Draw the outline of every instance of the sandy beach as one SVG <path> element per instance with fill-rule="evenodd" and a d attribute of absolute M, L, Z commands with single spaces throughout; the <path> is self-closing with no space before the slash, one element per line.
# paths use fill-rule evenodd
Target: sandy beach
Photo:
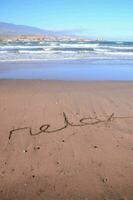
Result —
<path fill-rule="evenodd" d="M 133 82 L 119 82 L 115 81 L 89 82 L 42 81 L 36 80 L 0 80 L 0 200 L 133 200 Z"/>

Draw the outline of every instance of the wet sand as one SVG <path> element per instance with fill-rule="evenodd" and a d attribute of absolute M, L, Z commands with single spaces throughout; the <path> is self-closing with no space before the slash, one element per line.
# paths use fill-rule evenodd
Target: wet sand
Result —
<path fill-rule="evenodd" d="M 119 82 L 115 81 L 91 82 L 38 81 L 39 80 L 0 80 L 0 200 L 82 200 L 133 200 L 133 82 Z"/>

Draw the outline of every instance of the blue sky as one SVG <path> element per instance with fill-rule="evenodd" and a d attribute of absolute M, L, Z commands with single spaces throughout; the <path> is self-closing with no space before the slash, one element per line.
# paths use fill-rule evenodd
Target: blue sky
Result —
<path fill-rule="evenodd" d="M 39 27 L 44 29 L 57 30 L 69 30 L 75 32 L 80 35 L 85 35 L 91 37 L 95 37 L 107 39 L 126 40 L 133 40 L 133 0 L 0 0 L 0 21 L 9 22 L 19 24 L 30 25 Z"/>

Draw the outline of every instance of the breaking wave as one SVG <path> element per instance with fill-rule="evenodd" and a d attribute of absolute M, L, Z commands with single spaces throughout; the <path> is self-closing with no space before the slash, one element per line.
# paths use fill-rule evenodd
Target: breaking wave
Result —
<path fill-rule="evenodd" d="M 69 41 L 60 41 L 52 42 L 54 41 L 45 42 L 47 41 L 31 42 L 22 42 L 16 41 L 18 42 L 9 41 L 11 42 L 0 42 L 0 61 L 21 60 L 46 60 L 75 59 L 117 59 L 115 60 L 122 59 L 133 59 L 133 42 L 117 42 L 99 41 L 95 42 Z"/>

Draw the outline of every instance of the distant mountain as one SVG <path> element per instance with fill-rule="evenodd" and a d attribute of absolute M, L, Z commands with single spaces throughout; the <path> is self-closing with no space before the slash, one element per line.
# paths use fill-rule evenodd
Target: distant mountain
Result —
<path fill-rule="evenodd" d="M 60 31 L 59 32 L 57 31 L 53 31 L 45 30 L 38 28 L 30 26 L 20 25 L 12 24 L 10 23 L 0 22 L 0 35 L 61 35 L 65 33 Z"/>

